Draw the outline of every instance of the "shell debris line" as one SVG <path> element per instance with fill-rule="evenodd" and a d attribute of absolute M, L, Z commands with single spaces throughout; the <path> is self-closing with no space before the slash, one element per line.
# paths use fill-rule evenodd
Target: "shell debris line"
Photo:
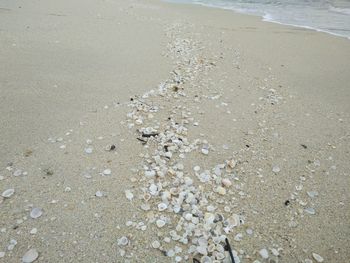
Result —
<path fill-rule="evenodd" d="M 244 217 L 234 213 L 234 208 L 230 208 L 233 182 L 235 175 L 237 162 L 234 158 L 227 160 L 209 170 L 202 170 L 198 164 L 188 168 L 183 164 L 189 154 L 199 153 L 209 157 L 212 153 L 210 144 L 205 140 L 201 139 L 189 140 L 188 134 L 194 120 L 191 116 L 191 112 L 181 103 L 187 98 L 184 87 L 189 85 L 197 78 L 208 73 L 214 65 L 213 61 L 205 58 L 197 51 L 201 49 L 200 43 L 187 39 L 178 38 L 174 32 L 178 30 L 179 25 L 175 25 L 173 29 L 168 30 L 168 35 L 174 41 L 168 45 L 170 55 L 176 62 L 176 68 L 171 73 L 171 78 L 160 84 L 157 90 L 152 90 L 139 97 L 132 98 L 129 106 L 132 110 L 127 115 L 127 126 L 134 132 L 136 137 L 144 147 L 144 152 L 140 154 L 141 162 L 137 171 L 137 180 L 133 193 L 129 190 L 125 191 L 126 198 L 130 201 L 138 195 L 138 203 L 150 229 L 159 234 L 146 242 L 153 248 L 159 250 L 176 262 L 186 262 L 195 258 L 203 262 L 222 262 L 230 256 L 225 249 L 225 239 L 237 228 L 244 223 Z M 119 240 L 120 256 L 128 257 L 128 250 Z M 237 251 L 233 250 L 236 263 L 240 262 Z M 160 115 L 165 114 L 172 116 L 164 121 Z M 129 244 L 133 252 L 137 250 L 131 240 Z M 172 101 L 174 106 L 169 107 Z"/>

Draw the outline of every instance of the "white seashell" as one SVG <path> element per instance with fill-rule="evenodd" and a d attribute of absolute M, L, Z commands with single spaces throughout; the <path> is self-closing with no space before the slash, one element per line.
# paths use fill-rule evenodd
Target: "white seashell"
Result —
<path fill-rule="evenodd" d="M 216 254 L 217 261 L 218 259 L 220 262 L 225 258 L 225 254 L 221 252 L 217 253 Z"/>
<path fill-rule="evenodd" d="M 103 172 L 104 175 L 111 175 L 111 169 L 105 169 Z"/>
<path fill-rule="evenodd" d="M 279 173 L 280 171 L 280 170 L 279 166 L 275 165 L 277 166 L 273 166 L 272 171 L 275 173 Z"/>
<path fill-rule="evenodd" d="M 149 188 L 151 196 L 152 195 L 156 195 L 158 192 L 158 188 L 155 184 L 151 184 Z"/>
<path fill-rule="evenodd" d="M 316 191 L 308 191 L 307 193 L 310 198 L 313 198 L 318 196 L 318 192 Z"/>
<path fill-rule="evenodd" d="M 32 230 L 31 228 L 30 234 L 34 235 L 35 234 L 37 233 L 37 228 L 33 228 Z"/>
<path fill-rule="evenodd" d="M 197 246 L 197 252 L 203 255 L 207 255 L 207 246 Z"/>
<path fill-rule="evenodd" d="M 313 258 L 318 262 L 320 263 L 324 261 L 324 258 L 318 254 L 314 253 L 312 253 Z"/>
<path fill-rule="evenodd" d="M 70 192 L 71 191 L 71 187 L 66 187 L 64 191 L 66 192 Z"/>
<path fill-rule="evenodd" d="M 166 222 L 164 220 L 158 219 L 156 222 L 156 224 L 158 228 L 163 228 L 161 227 L 165 226 Z"/>
<path fill-rule="evenodd" d="M 193 170 L 196 172 L 199 172 L 201 168 L 199 167 L 201 166 L 194 166 Z"/>
<path fill-rule="evenodd" d="M 22 262 L 25 263 L 29 263 L 33 262 L 38 258 L 39 254 L 36 249 L 31 249 L 27 251 L 22 258 Z"/>
<path fill-rule="evenodd" d="M 84 149 L 85 153 L 90 154 L 93 152 L 93 148 L 92 147 L 88 147 Z"/>
<path fill-rule="evenodd" d="M 95 194 L 96 197 L 103 197 L 104 195 L 104 193 L 100 191 L 97 191 Z"/>
<path fill-rule="evenodd" d="M 12 174 L 17 177 L 18 176 L 22 175 L 22 170 L 19 169 L 17 170 Z"/>
<path fill-rule="evenodd" d="M 31 218 L 35 219 L 38 218 L 43 214 L 43 210 L 40 208 L 33 208 L 30 213 Z"/>
<path fill-rule="evenodd" d="M 148 177 L 154 177 L 156 174 L 157 173 L 153 170 L 149 170 L 145 171 L 145 176 Z"/>
<path fill-rule="evenodd" d="M 5 252 L 1 251 L 0 254 L 0 258 L 6 257 L 5 256 Z"/>
<path fill-rule="evenodd" d="M 238 215 L 236 214 L 232 214 L 231 217 L 228 218 L 227 221 L 229 225 L 230 228 L 238 226 L 240 223 L 240 219 Z"/>
<path fill-rule="evenodd" d="M 117 240 L 118 247 L 119 246 L 126 246 L 129 242 L 129 240 L 126 236 L 122 236 L 121 238 Z"/>
<path fill-rule="evenodd" d="M 221 195 L 225 195 L 226 193 L 226 189 L 220 186 L 218 188 L 217 186 L 216 192 Z"/>
<path fill-rule="evenodd" d="M 149 201 L 151 199 L 151 195 L 149 193 L 145 193 L 143 194 L 143 198 L 145 201 Z"/>
<path fill-rule="evenodd" d="M 309 214 L 314 215 L 315 215 L 316 212 L 314 208 L 308 207 L 310 208 L 306 208 L 305 211 L 306 212 Z"/>
<path fill-rule="evenodd" d="M 267 249 L 264 248 L 260 250 L 259 253 L 262 258 L 267 259 L 269 257 L 269 253 L 268 253 Z"/>
<path fill-rule="evenodd" d="M 125 190 L 125 194 L 126 198 L 130 201 L 132 201 L 133 197 L 134 197 L 133 193 L 129 190 Z"/>
<path fill-rule="evenodd" d="M 232 182 L 228 179 L 224 178 L 226 179 L 222 179 L 222 184 L 226 187 L 230 187 L 232 184 Z"/>
<path fill-rule="evenodd" d="M 152 244 L 151 244 L 154 249 L 158 249 L 160 246 L 160 242 L 158 241 L 153 241 Z"/>
<path fill-rule="evenodd" d="M 168 257 L 174 257 L 175 255 L 175 251 L 171 249 L 166 252 L 166 253 Z"/>
<path fill-rule="evenodd" d="M 211 213 L 205 213 L 204 218 L 205 223 L 208 225 L 212 224 L 213 223 L 215 219 L 215 215 Z"/>
<path fill-rule="evenodd" d="M 202 263 L 212 263 L 212 259 L 208 256 L 203 256 L 200 261 Z"/>
<path fill-rule="evenodd" d="M 201 154 L 208 155 L 209 151 L 210 150 L 204 148 L 200 151 L 203 153 Z"/>
<path fill-rule="evenodd" d="M 150 205 L 148 204 L 143 203 L 145 204 L 141 204 L 141 209 L 145 211 L 149 211 L 150 209 Z"/>
<path fill-rule="evenodd" d="M 159 203 L 161 204 L 158 204 L 158 210 L 161 211 L 165 211 L 163 210 L 167 209 L 168 205 L 167 207 L 167 204 L 163 203 Z"/>
<path fill-rule="evenodd" d="M 182 261 L 182 257 L 180 256 L 176 256 L 175 258 L 175 262 L 181 262 Z"/>
<path fill-rule="evenodd" d="M 11 188 L 6 190 L 2 193 L 2 197 L 7 198 L 11 197 L 15 192 L 15 190 Z"/>

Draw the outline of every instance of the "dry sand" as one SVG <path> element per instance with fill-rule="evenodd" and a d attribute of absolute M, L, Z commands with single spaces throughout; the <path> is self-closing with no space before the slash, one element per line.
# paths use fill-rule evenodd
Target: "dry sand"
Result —
<path fill-rule="evenodd" d="M 153 154 L 159 142 L 151 137 L 145 146 L 135 138 L 140 136 L 136 128 L 158 125 L 161 132 L 173 119 L 189 129 L 185 137 L 191 142 L 196 139 L 207 140 L 210 146 L 208 156 L 201 153 L 201 143 L 183 158 L 176 152 L 169 162 L 169 166 L 184 164 L 183 172 L 212 197 L 210 201 L 225 218 L 237 213 L 244 222 L 227 235 L 241 262 L 316 262 L 311 253 L 321 254 L 325 262 L 346 262 L 350 256 L 349 155 L 350 71 L 350 41 L 318 32 L 262 22 L 257 18 L 227 11 L 187 5 L 176 5 L 152 1 L 39 1 L 2 1 L 0 8 L 0 72 L 1 104 L 0 192 L 13 187 L 15 193 L 0 204 L 0 252 L 5 252 L 0 262 L 19 262 L 30 248 L 36 249 L 40 255 L 35 262 L 173 262 L 174 258 L 165 256 L 160 250 L 149 248 L 152 240 L 160 240 L 166 252 L 178 245 L 184 250 L 177 255 L 185 255 L 188 247 L 173 241 L 168 244 L 162 240 L 175 228 L 174 220 L 159 230 L 151 219 L 161 215 L 174 216 L 171 212 L 156 212 L 156 205 L 161 199 L 152 198 L 153 215 L 140 210 L 139 190 L 149 182 L 140 173 L 148 159 L 145 153 Z M 208 170 L 233 158 L 237 163 L 232 174 L 227 175 L 233 183 L 224 196 L 211 192 L 217 188 L 217 182 L 200 183 L 193 169 L 196 165 Z M 136 98 L 166 82 L 173 86 L 174 70 L 183 78 L 177 91 L 170 87 L 164 94 L 140 99 L 147 104 L 160 109 L 151 116 L 145 113 L 142 125 L 132 125 L 136 120 L 127 119 L 127 115 L 138 102 Z M 29 216 L 33 206 L 42 208 L 43 214 L 35 220 Z M 130 243 L 125 247 L 117 246 L 117 238 L 128 236 Z M 124 196 L 127 188 L 135 194 L 131 202 Z M 270 259 L 263 259 L 259 251 L 266 248 Z M 104 147 L 116 144 L 116 150 L 108 152 Z M 111 175 L 101 176 L 105 169 L 111 169 Z M 103 192 L 104 197 L 96 197 L 97 190 Z M 315 214 L 306 213 L 307 208 L 313 208 Z M 231 212 L 223 212 L 223 206 L 228 206 Z M 318 192 L 312 199 L 307 192 Z M 126 226 L 126 221 L 133 221 L 134 225 Z M 91 155 L 84 151 L 93 147 Z M 29 233 L 35 227 L 38 233 Z M 192 262 L 190 258 L 181 261 Z"/>

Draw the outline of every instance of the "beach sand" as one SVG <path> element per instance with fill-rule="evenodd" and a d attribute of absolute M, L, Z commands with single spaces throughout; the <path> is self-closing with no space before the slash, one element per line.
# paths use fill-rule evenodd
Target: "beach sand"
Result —
<path fill-rule="evenodd" d="M 192 257 L 201 258 L 197 254 L 187 252 L 194 237 L 185 245 L 175 241 L 165 242 L 181 216 L 168 210 L 159 212 L 157 206 L 163 200 L 155 194 L 149 202 L 151 208 L 148 212 L 141 209 L 143 193 L 153 183 L 162 182 L 164 191 L 182 184 L 184 176 L 191 179 L 203 213 L 222 214 L 225 219 L 237 215 L 242 221 L 226 235 L 241 262 L 322 262 L 313 252 L 321 256 L 325 262 L 346 262 L 350 256 L 349 154 L 350 106 L 350 40 L 304 29 L 263 22 L 257 17 L 238 14 L 231 11 L 188 5 L 179 5 L 155 1 L 38 1 L 33 2 L 17 1 L 2 1 L 0 8 L 0 113 L 0 192 L 14 188 L 14 195 L 0 199 L 0 253 L 0 262 L 20 262 L 24 254 L 33 247 L 39 254 L 35 262 L 174 262 L 176 256 L 170 257 L 174 249 L 183 262 L 192 262 Z M 173 156 L 162 157 L 170 171 L 163 177 L 159 169 L 162 165 L 153 163 L 152 155 L 167 155 L 169 150 Z M 176 133 L 178 148 L 162 140 L 166 129 Z M 158 136 L 142 137 L 141 127 L 154 127 Z M 217 193 L 222 178 L 229 179 L 232 185 L 226 187 L 224 196 Z M 144 177 L 145 166 L 159 171 L 157 177 Z M 204 170 L 210 170 L 211 178 L 207 183 L 198 180 Z M 29 213 L 36 207 L 42 209 L 42 215 L 34 220 Z M 154 222 L 163 218 L 167 225 L 159 229 Z M 125 247 L 117 241 L 124 235 L 129 241 Z M 160 240 L 161 249 L 151 248 L 151 242 Z M 132 201 L 126 198 L 125 189 L 133 193 Z M 226 163 L 232 159 L 237 164 L 231 169 Z M 195 165 L 200 167 L 199 173 L 194 171 Z M 106 152 L 113 144 L 116 148 Z"/>

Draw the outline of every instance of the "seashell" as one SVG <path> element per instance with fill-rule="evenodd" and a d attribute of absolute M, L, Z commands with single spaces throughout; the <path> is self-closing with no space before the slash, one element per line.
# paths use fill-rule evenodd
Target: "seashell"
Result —
<path fill-rule="evenodd" d="M 224 178 L 226 179 L 222 179 L 222 185 L 224 185 L 225 187 L 229 187 L 233 184 L 232 183 L 229 179 Z"/>
<path fill-rule="evenodd" d="M 207 255 L 207 247 L 205 246 L 197 246 L 196 251 L 201 254 L 203 255 Z"/>
<path fill-rule="evenodd" d="M 147 204 L 143 203 L 145 204 L 141 204 L 141 209 L 145 211 L 149 211 L 150 209 L 150 205 L 146 203 Z"/>
<path fill-rule="evenodd" d="M 129 240 L 126 236 L 122 236 L 121 238 L 117 240 L 118 247 L 119 246 L 126 246 L 129 242 Z"/>
<path fill-rule="evenodd" d="M 225 195 L 226 193 L 226 189 L 220 186 L 216 188 L 216 192 L 221 195 Z"/>
<path fill-rule="evenodd" d="M 211 253 L 215 251 L 216 249 L 216 245 L 214 244 L 212 244 L 208 246 L 208 252 Z"/>
<path fill-rule="evenodd" d="M 212 259 L 208 256 L 203 256 L 200 260 L 201 263 L 212 263 Z"/>
<path fill-rule="evenodd" d="M 134 197 L 133 193 L 129 190 L 125 190 L 125 194 L 126 198 L 130 201 L 132 201 L 133 197 Z"/>
<path fill-rule="evenodd" d="M 273 166 L 272 170 L 275 174 L 276 173 L 280 172 L 280 170 L 279 166 L 275 165 L 277 166 Z"/>
<path fill-rule="evenodd" d="M 158 204 L 158 210 L 161 211 L 165 211 L 163 210 L 167 209 L 168 205 L 167 207 L 167 204 L 163 203 L 159 203 L 161 204 Z"/>
<path fill-rule="evenodd" d="M 143 198 L 145 201 L 149 201 L 151 199 L 151 195 L 149 193 L 145 193 L 143 194 Z"/>
<path fill-rule="evenodd" d="M 146 172 L 144 173 L 146 177 L 151 178 L 149 177 L 154 177 L 156 174 L 157 173 L 153 170 L 146 170 L 148 171 L 144 171 Z"/>
<path fill-rule="evenodd" d="M 156 224 L 158 228 L 163 228 L 161 227 L 165 226 L 166 222 L 164 220 L 158 219 L 156 222 Z"/>
<path fill-rule="evenodd" d="M 171 195 L 175 196 L 179 195 L 180 191 L 178 188 L 171 188 L 170 191 Z"/>
<path fill-rule="evenodd" d="M 316 191 L 308 191 L 307 193 L 310 198 L 313 198 L 318 196 L 318 192 Z"/>
<path fill-rule="evenodd" d="M 208 155 L 209 151 L 210 150 L 204 148 L 200 151 L 203 153 L 201 154 Z"/>
<path fill-rule="evenodd" d="M 236 214 L 232 214 L 231 217 L 228 218 L 225 223 L 226 223 L 229 230 L 233 228 L 234 227 L 238 226 L 240 223 L 240 219 L 238 215 Z"/>
<path fill-rule="evenodd" d="M 111 169 L 106 169 L 103 171 L 103 175 L 111 175 Z"/>
<path fill-rule="evenodd" d="M 158 249 L 160 246 L 160 242 L 158 241 L 153 241 L 151 244 L 154 249 Z"/>
<path fill-rule="evenodd" d="M 168 257 L 174 257 L 175 255 L 175 251 L 172 249 L 171 249 L 167 251 L 166 254 Z"/>
<path fill-rule="evenodd" d="M 103 197 L 104 195 L 104 193 L 100 191 L 97 191 L 95 194 L 96 197 Z"/>
<path fill-rule="evenodd" d="M 217 260 L 222 261 L 224 258 L 225 260 L 225 254 L 220 252 L 219 252 L 215 254 L 217 255 L 216 256 Z"/>
<path fill-rule="evenodd" d="M 311 215 L 315 215 L 316 212 L 314 208 L 309 207 L 304 210 L 304 211 Z"/>
<path fill-rule="evenodd" d="M 8 189 L 3 192 L 1 196 L 5 198 L 8 198 L 12 196 L 15 192 L 15 190 L 11 188 L 9 189 Z"/>
<path fill-rule="evenodd" d="M 314 253 L 312 253 L 313 258 L 318 262 L 320 263 L 324 261 L 324 258 L 318 254 Z"/>
<path fill-rule="evenodd" d="M 232 159 L 228 161 L 227 162 L 228 167 L 230 167 L 232 169 L 236 167 L 236 163 L 237 164 L 235 160 Z"/>
<path fill-rule="evenodd" d="M 22 175 L 22 171 L 23 170 L 19 169 L 17 170 L 12 174 L 17 177 L 18 176 Z"/>
<path fill-rule="evenodd" d="M 33 262 L 38 258 L 39 254 L 36 249 L 31 249 L 27 251 L 22 258 L 22 262 L 25 263 L 31 263 Z"/>
<path fill-rule="evenodd" d="M 212 224 L 213 223 L 215 219 L 215 215 L 211 213 L 205 213 L 204 218 L 205 223 L 208 225 Z"/>
<path fill-rule="evenodd" d="M 149 188 L 151 196 L 152 195 L 156 195 L 158 193 L 158 189 L 157 185 L 153 184 L 151 184 Z"/>
<path fill-rule="evenodd" d="M 269 253 L 268 253 L 267 249 L 264 248 L 260 250 L 259 253 L 262 258 L 267 259 L 269 257 Z"/>
<path fill-rule="evenodd" d="M 33 208 L 30 213 L 31 218 L 35 219 L 38 218 L 43 214 L 43 210 L 40 208 Z"/>
<path fill-rule="evenodd" d="M 194 166 L 193 170 L 196 172 L 199 172 L 201 168 L 199 167 L 201 166 Z"/>
<path fill-rule="evenodd" d="M 85 153 L 87 154 L 91 154 L 93 152 L 93 148 L 92 147 L 88 147 L 84 149 Z"/>

